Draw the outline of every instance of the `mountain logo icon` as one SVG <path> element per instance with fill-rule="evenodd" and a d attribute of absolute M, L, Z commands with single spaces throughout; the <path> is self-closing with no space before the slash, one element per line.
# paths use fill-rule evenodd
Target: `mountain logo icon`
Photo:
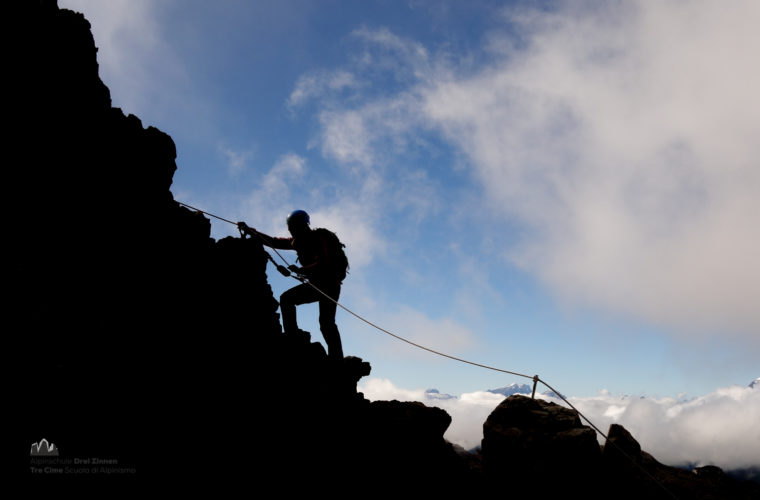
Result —
<path fill-rule="evenodd" d="M 37 443 L 33 443 L 31 446 L 30 455 L 33 456 L 58 456 L 59 452 L 58 448 L 52 443 L 50 443 L 44 438 Z"/>

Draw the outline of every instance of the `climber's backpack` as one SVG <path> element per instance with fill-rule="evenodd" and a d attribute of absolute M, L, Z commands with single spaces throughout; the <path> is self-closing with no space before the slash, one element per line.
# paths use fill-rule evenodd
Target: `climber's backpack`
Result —
<path fill-rule="evenodd" d="M 344 251 L 345 245 L 341 242 L 336 234 L 329 230 L 324 228 L 316 228 L 314 230 L 317 236 L 326 243 L 328 255 L 328 264 L 330 271 L 339 281 L 343 281 L 348 273 L 349 263 L 346 255 Z"/>

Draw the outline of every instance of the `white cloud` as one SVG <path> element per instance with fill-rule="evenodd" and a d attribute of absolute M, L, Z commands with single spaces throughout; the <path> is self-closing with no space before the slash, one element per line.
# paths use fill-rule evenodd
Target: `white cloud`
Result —
<path fill-rule="evenodd" d="M 760 441 L 760 389 L 735 386 L 719 389 L 707 395 L 688 400 L 665 398 L 660 399 L 611 395 L 605 390 L 595 397 L 585 398 L 570 397 L 569 401 L 605 433 L 611 423 L 618 423 L 628 429 L 646 451 L 662 462 L 674 466 L 693 464 L 702 465 L 712 464 L 727 470 L 760 466 L 760 456 L 757 451 L 757 445 Z M 480 445 L 482 438 L 482 425 L 493 410 L 503 400 L 503 396 L 482 391 L 463 394 L 457 398 L 443 399 L 431 397 L 421 389 L 409 390 L 396 387 L 391 381 L 384 379 L 369 379 L 358 388 L 370 400 L 418 401 L 445 409 L 453 419 L 444 437 L 468 450 Z M 559 400 L 538 394 L 539 398 L 563 404 Z"/>
<path fill-rule="evenodd" d="M 286 192 L 288 183 L 295 181 L 304 176 L 306 168 L 306 159 L 294 153 L 289 153 L 280 157 L 270 171 L 263 177 L 261 189 L 269 192 L 274 191 L 280 194 Z"/>
<path fill-rule="evenodd" d="M 386 329 L 399 335 L 410 341 L 430 349 L 452 355 L 460 354 L 473 346 L 476 341 L 476 335 L 467 327 L 448 317 L 432 318 L 423 312 L 419 311 L 408 306 L 402 306 L 396 311 L 382 314 L 380 322 Z M 392 348 L 400 355 L 407 355 L 420 356 L 424 359 L 430 359 L 430 353 L 411 348 L 406 344 L 394 341 Z"/>
<path fill-rule="evenodd" d="M 410 401 L 424 401 L 425 397 L 425 391 L 421 389 L 413 390 L 403 389 L 395 386 L 390 380 L 384 379 L 371 378 L 365 381 L 359 388 L 369 400 L 387 400 Z"/>
<path fill-rule="evenodd" d="M 392 97 L 376 99 L 351 108 L 341 108 L 333 106 L 320 113 L 319 120 L 322 127 L 320 141 L 322 153 L 327 158 L 331 159 L 360 171 L 379 168 L 397 159 L 399 154 L 418 144 L 418 139 L 411 133 L 418 128 L 422 118 L 419 98 L 411 94 L 403 93 Z"/>
<path fill-rule="evenodd" d="M 345 111 L 326 111 L 320 114 L 320 121 L 323 128 L 322 137 L 322 151 L 325 156 L 341 163 L 354 164 L 365 167 L 371 166 L 373 159 L 373 154 L 370 148 L 370 133 L 365 125 L 365 117 L 356 111 L 347 110 Z"/>
<path fill-rule="evenodd" d="M 421 44 L 413 40 L 398 36 L 386 28 L 372 29 L 365 27 L 353 31 L 352 35 L 355 39 L 365 44 L 364 49 L 357 61 L 358 64 L 373 72 L 390 72 L 396 80 L 413 80 L 425 78 L 430 76 L 430 58 L 427 49 Z"/>
<path fill-rule="evenodd" d="M 526 239 L 509 253 L 510 259 L 538 275 L 566 300 L 627 313 L 686 332 L 719 330 L 755 338 L 760 327 L 760 313 L 755 298 L 760 295 L 760 268 L 755 261 L 760 252 L 760 147 L 759 102 L 754 89 L 760 87 L 760 68 L 753 62 L 760 47 L 760 33 L 754 27 L 760 19 L 760 6 L 755 2 L 735 2 L 728 8 L 708 2 L 626 2 L 612 6 L 591 2 L 565 3 L 556 14 L 525 11 L 508 19 L 523 34 L 526 47 L 519 49 L 494 35 L 490 42 L 504 51 L 491 66 L 474 75 L 453 76 L 425 91 L 426 114 L 466 153 L 492 202 L 509 217 L 519 217 L 530 230 Z"/>
<path fill-rule="evenodd" d="M 249 162 L 253 156 L 254 152 L 253 150 L 241 150 L 243 151 L 234 150 L 225 146 L 219 145 L 218 148 L 220 152 L 225 158 L 227 161 L 227 166 L 228 174 L 234 177 L 239 175 L 247 169 Z"/>
<path fill-rule="evenodd" d="M 503 396 L 484 391 L 461 394 L 458 398 L 439 401 L 437 406 L 447 411 L 452 418 L 452 422 L 444 437 L 448 440 L 461 446 L 466 450 L 470 450 L 480 446 L 482 438 L 482 426 L 490 414 L 503 400 Z"/>
<path fill-rule="evenodd" d="M 757 445 L 760 441 L 760 390 L 747 387 L 734 386 L 719 389 L 709 394 L 685 401 L 671 398 L 660 399 L 614 396 L 605 393 L 593 398 L 569 398 L 573 405 L 604 431 L 613 423 L 619 423 L 629 430 L 646 451 L 662 462 L 676 466 L 694 463 L 701 465 L 713 464 L 725 469 L 732 469 L 760 466 L 760 456 Z"/>
<path fill-rule="evenodd" d="M 242 220 L 246 220 L 249 224 L 266 233 L 274 235 L 280 235 L 285 227 L 285 223 L 288 209 L 283 207 L 294 206 L 293 191 L 303 185 L 304 178 L 307 172 L 306 159 L 294 153 L 288 153 L 279 157 L 273 166 L 262 176 L 257 188 L 246 197 L 234 212 L 238 212 Z"/>
<path fill-rule="evenodd" d="M 452 418 L 452 422 L 444 435 L 445 439 L 468 450 L 478 447 L 482 439 L 482 425 L 493 410 L 505 398 L 500 395 L 482 391 L 464 394 L 457 398 L 441 399 L 428 396 L 423 389 L 410 390 L 398 388 L 390 380 L 373 378 L 366 381 L 358 389 L 370 400 L 420 401 L 427 405 L 441 408 L 447 411 Z"/>
<path fill-rule="evenodd" d="M 321 107 L 318 117 L 321 127 L 321 133 L 318 142 L 325 157 L 346 165 L 365 169 L 373 167 L 406 148 L 408 143 L 415 143 L 415 138 L 408 133 L 418 126 L 421 118 L 421 99 L 405 90 L 417 91 L 407 85 L 433 76 L 428 51 L 418 42 L 397 36 L 386 28 L 376 29 L 361 28 L 352 32 L 352 38 L 357 42 L 359 55 L 354 59 L 351 70 L 320 71 L 308 73 L 299 78 L 288 100 L 288 106 L 292 108 L 311 98 L 319 98 Z M 381 153 L 387 149 L 393 149 L 393 154 Z"/>
<path fill-rule="evenodd" d="M 353 74 L 344 70 L 339 70 L 331 72 L 323 70 L 303 75 L 297 80 L 295 87 L 288 99 L 287 104 L 289 108 L 293 109 L 303 104 L 310 99 L 323 97 L 323 96 L 341 92 L 346 89 L 355 88 L 361 84 L 356 80 Z"/>
<path fill-rule="evenodd" d="M 182 109 L 182 101 L 189 101 L 187 94 L 191 85 L 183 64 L 164 37 L 158 19 L 166 6 L 150 0 L 110 0 L 106 2 L 87 0 L 59 0 L 60 7 L 84 13 L 91 25 L 98 52 L 99 73 L 101 78 L 110 89 L 113 105 L 151 121 L 157 118 L 157 112 L 171 108 Z M 167 101 L 171 101 L 174 106 L 166 106 Z"/>

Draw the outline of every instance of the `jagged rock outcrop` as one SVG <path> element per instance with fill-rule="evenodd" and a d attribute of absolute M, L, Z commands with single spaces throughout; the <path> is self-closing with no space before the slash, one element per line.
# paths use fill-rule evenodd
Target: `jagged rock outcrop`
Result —
<path fill-rule="evenodd" d="M 211 239 L 209 219 L 177 204 L 170 190 L 178 153 L 170 136 L 111 106 L 109 91 L 99 78 L 96 51 L 88 21 L 80 14 L 58 8 L 54 0 L 13 1 L 8 20 L 23 28 L 7 72 L 13 84 L 11 154 L 6 202 L 19 216 L 9 221 L 13 239 L 6 284 L 13 293 L 5 309 L 14 362 L 5 366 L 15 383 L 8 404 L 14 411 L 14 449 L 24 450 L 43 437 L 60 447 L 70 457 L 115 458 L 121 466 L 136 468 L 138 478 L 178 485 L 210 484 L 235 490 L 276 486 L 290 491 L 339 489 L 373 468 L 376 473 L 405 471 L 408 480 L 421 471 L 432 473 L 445 444 L 442 411 L 407 403 L 372 405 L 356 391 L 356 383 L 370 372 L 370 364 L 352 356 L 337 364 L 329 361 L 320 343 L 311 341 L 308 334 L 287 338 L 281 331 L 276 302 L 266 276 L 267 257 L 259 241 L 239 238 Z M 29 475 L 29 463 L 18 457 L 16 473 Z M 417 456 L 420 462 L 398 461 L 398 457 Z M 412 456 L 403 453 L 410 437 Z"/>
<path fill-rule="evenodd" d="M 603 448 L 603 470 L 609 484 L 621 489 L 623 498 L 683 498 L 711 500 L 724 499 L 748 499 L 760 497 L 760 484 L 749 482 L 742 482 L 732 479 L 716 466 L 705 466 L 689 471 L 661 464 L 650 454 L 642 450 L 640 445 L 625 428 L 617 424 L 612 424 L 607 434 L 608 439 Z"/>
<path fill-rule="evenodd" d="M 595 432 L 591 428 L 582 425 L 576 412 L 553 403 L 516 395 L 507 398 L 490 414 L 483 427 L 484 435 L 482 443 L 483 469 L 490 481 L 501 481 L 513 477 L 530 484 L 550 478 L 567 489 L 582 490 L 595 482 L 600 460 L 600 451 Z"/>
<path fill-rule="evenodd" d="M 582 494 L 584 498 L 643 498 L 748 499 L 757 497 L 760 487 L 755 483 L 734 481 L 716 467 L 701 467 L 692 472 L 660 464 L 654 457 L 642 450 L 640 445 L 624 427 L 613 423 L 609 429 L 607 442 L 600 451 L 595 432 L 589 427 L 582 424 L 576 411 L 549 402 L 513 395 L 504 400 L 489 416 L 484 426 L 482 453 L 483 480 L 491 490 L 513 479 L 510 490 L 514 495 L 536 498 L 552 498 L 559 494 L 573 493 Z"/>

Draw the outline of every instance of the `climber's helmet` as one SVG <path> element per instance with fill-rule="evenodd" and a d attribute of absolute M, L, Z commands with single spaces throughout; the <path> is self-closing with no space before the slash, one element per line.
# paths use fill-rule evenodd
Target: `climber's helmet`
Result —
<path fill-rule="evenodd" d="M 294 210 L 287 218 L 287 224 L 290 231 L 293 232 L 293 230 L 299 231 L 308 228 L 310 223 L 310 218 L 306 211 L 302 210 Z"/>

